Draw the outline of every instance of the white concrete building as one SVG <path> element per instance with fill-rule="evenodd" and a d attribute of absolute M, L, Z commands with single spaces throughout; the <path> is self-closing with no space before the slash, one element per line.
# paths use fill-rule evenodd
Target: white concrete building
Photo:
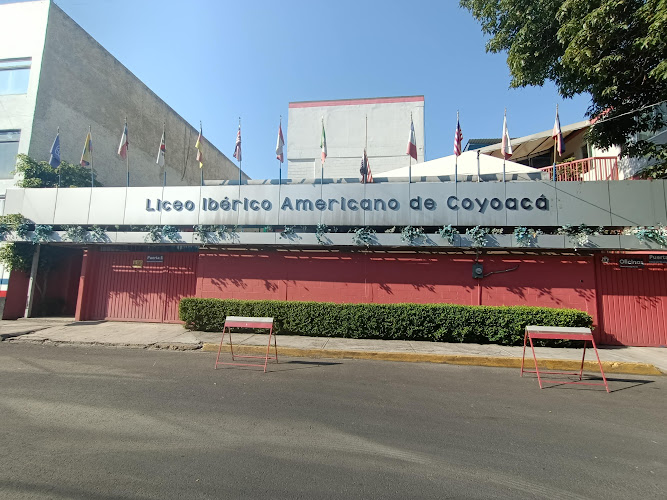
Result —
<path fill-rule="evenodd" d="M 289 179 L 306 179 L 319 178 L 321 174 L 321 155 L 320 142 L 323 121 L 326 132 L 328 154 L 324 166 L 324 178 L 360 178 L 361 160 L 365 144 L 373 176 L 381 176 L 382 173 L 409 165 L 410 157 L 406 154 L 410 130 L 411 116 L 414 124 L 418 159 L 412 163 L 424 162 L 424 96 L 295 102 L 289 102 L 287 149 L 288 175 Z"/>
<path fill-rule="evenodd" d="M 94 168 L 98 179 L 104 186 L 124 186 L 126 182 L 126 162 L 116 155 L 126 116 L 129 132 L 130 182 L 132 186 L 162 185 L 166 168 L 168 185 L 200 185 L 200 171 L 193 148 L 199 132 L 182 118 L 50 0 L 0 4 L 0 199 L 7 187 L 14 186 L 16 180 L 12 173 L 17 153 L 24 153 L 37 160 L 47 160 L 58 126 L 60 130 L 61 159 L 70 163 L 79 164 L 89 125 L 92 130 Z M 206 140 L 203 151 L 205 159 L 204 179 L 238 179 L 238 169 L 227 157 Z M 166 125 L 167 150 L 165 167 L 158 167 L 156 159 L 164 121 Z"/>

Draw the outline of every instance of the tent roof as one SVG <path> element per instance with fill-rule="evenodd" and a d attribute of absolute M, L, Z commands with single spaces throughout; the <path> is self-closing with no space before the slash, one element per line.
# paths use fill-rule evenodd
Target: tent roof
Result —
<path fill-rule="evenodd" d="M 554 129 L 550 129 L 545 131 L 522 137 L 511 139 L 513 154 L 513 158 L 524 158 L 530 156 L 534 156 L 553 149 L 554 143 L 552 135 Z M 590 125 L 589 120 L 583 121 L 561 127 L 564 140 L 567 141 L 568 137 L 573 137 L 587 130 Z M 479 149 L 483 154 L 501 158 L 501 141 L 496 144 L 490 145 Z"/>
<path fill-rule="evenodd" d="M 433 176 L 454 175 L 456 163 L 458 164 L 457 171 L 459 175 L 477 175 L 478 170 L 477 156 L 477 152 L 482 150 L 464 151 L 458 158 L 458 162 L 456 160 L 456 155 L 452 155 L 412 165 L 412 177 L 427 176 Z M 479 170 L 482 175 L 489 174 L 498 174 L 503 172 L 503 160 L 492 156 L 481 154 L 479 156 Z M 538 173 L 536 169 L 510 161 L 505 161 L 505 170 L 507 174 Z M 409 173 L 409 166 L 377 174 L 378 177 L 408 177 Z"/>

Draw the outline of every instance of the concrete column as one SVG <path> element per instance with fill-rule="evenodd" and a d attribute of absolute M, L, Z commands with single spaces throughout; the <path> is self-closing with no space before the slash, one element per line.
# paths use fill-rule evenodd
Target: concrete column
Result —
<path fill-rule="evenodd" d="M 36 247 L 33 255 L 33 259 L 29 279 L 27 296 L 26 305 L 24 316 L 25 318 L 29 318 L 32 314 L 33 300 L 34 295 L 35 281 L 37 276 L 39 259 L 41 246 L 40 244 L 36 244 Z"/>

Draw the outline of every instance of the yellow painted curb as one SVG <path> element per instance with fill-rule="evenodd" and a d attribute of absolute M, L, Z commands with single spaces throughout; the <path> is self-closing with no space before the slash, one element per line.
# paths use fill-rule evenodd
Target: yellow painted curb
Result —
<path fill-rule="evenodd" d="M 318 358 L 351 359 L 360 359 L 407 362 L 421 362 L 490 367 L 521 368 L 521 357 L 509 357 L 433 354 L 394 352 L 344 350 L 324 349 L 305 349 L 278 347 L 278 356 Z M 602 365 L 605 373 L 611 373 L 660 376 L 664 374 L 652 364 L 628 362 L 617 362 L 603 361 Z M 580 369 L 581 362 L 574 360 L 543 359 L 538 361 L 538 367 L 546 369 L 576 371 Z M 235 345 L 234 352 L 241 354 L 256 354 L 266 352 L 266 347 L 261 346 Z M 585 361 L 584 370 L 590 372 L 599 372 L 597 361 Z M 217 352 L 219 344 L 203 343 L 202 350 L 210 352 Z M 529 369 L 535 369 L 532 360 L 527 358 L 525 366 Z M 223 345 L 223 352 L 229 353 L 229 345 Z"/>

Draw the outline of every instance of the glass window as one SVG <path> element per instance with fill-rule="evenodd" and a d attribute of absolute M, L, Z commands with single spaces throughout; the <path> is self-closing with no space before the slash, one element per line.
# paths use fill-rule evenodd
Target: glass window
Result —
<path fill-rule="evenodd" d="M 0 179 L 9 179 L 13 178 L 13 174 L 11 172 L 15 169 L 20 137 L 20 131 L 16 130 L 6 131 L 0 131 Z"/>
<path fill-rule="evenodd" d="M 30 72 L 31 62 L 31 58 L 23 58 L 21 59 L 8 59 L 0 60 L 0 95 L 21 94 L 27 93 Z"/>

